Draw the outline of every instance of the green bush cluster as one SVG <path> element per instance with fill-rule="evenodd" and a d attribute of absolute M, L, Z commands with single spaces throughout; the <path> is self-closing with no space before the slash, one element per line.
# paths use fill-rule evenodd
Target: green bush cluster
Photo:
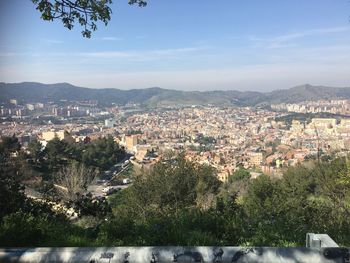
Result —
<path fill-rule="evenodd" d="M 16 173 L 12 171 L 15 167 L 6 162 L 2 164 L 1 171 L 7 173 L 1 175 L 1 188 L 9 198 L 0 200 L 1 221 L 0 226 L 0 246 L 103 246 L 176 245 L 279 246 L 304 246 L 305 234 L 309 232 L 329 234 L 339 245 L 350 246 L 350 164 L 347 158 L 337 158 L 331 161 L 320 162 L 312 168 L 300 166 L 288 169 L 280 180 L 263 175 L 255 179 L 249 179 L 245 170 L 236 173 L 228 183 L 222 184 L 217 180 L 215 168 L 186 160 L 185 155 L 165 157 L 150 171 L 135 177 L 134 183 L 127 189 L 117 193 L 109 199 L 109 209 L 104 202 L 103 212 L 97 216 L 92 213 L 81 213 L 81 219 L 70 220 L 60 213 L 25 197 L 17 180 L 5 180 L 14 177 Z M 80 203 L 82 211 L 91 207 L 91 202 L 84 201 Z M 11 209 L 3 200 L 19 200 L 23 203 L 15 202 Z M 238 192 L 237 186 L 247 188 Z M 9 148 L 15 151 L 16 147 Z M 12 158 L 6 157 L 8 161 Z"/>

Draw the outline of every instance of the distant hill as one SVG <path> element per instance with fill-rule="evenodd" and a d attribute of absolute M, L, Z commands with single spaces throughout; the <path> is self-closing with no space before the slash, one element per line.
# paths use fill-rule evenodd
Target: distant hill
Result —
<path fill-rule="evenodd" d="M 181 105 L 228 105 L 251 106 L 262 104 L 279 103 L 293 103 L 308 100 L 333 99 L 337 99 L 341 98 L 350 99 L 350 88 L 336 88 L 321 86 L 303 85 L 288 89 L 278 90 L 266 93 L 246 91 L 244 92 L 234 90 L 222 91 L 183 91 L 154 88 L 125 90 L 115 89 L 94 89 L 79 87 L 67 83 L 45 84 L 33 82 L 13 83 L 6 83 L 0 82 L 0 102 L 8 102 L 10 99 L 15 98 L 24 103 L 35 102 L 44 102 L 64 100 L 74 100 L 78 101 L 89 100 L 96 100 L 103 105 L 110 105 L 111 103 L 124 104 L 131 102 L 138 103 L 151 107 Z"/>
<path fill-rule="evenodd" d="M 314 86 L 307 84 L 295 87 L 285 90 L 277 90 L 270 92 L 266 94 L 269 102 L 274 103 L 292 103 L 309 100 L 332 99 L 342 98 L 346 99 L 350 99 L 350 88 L 338 88 L 322 86 Z"/>

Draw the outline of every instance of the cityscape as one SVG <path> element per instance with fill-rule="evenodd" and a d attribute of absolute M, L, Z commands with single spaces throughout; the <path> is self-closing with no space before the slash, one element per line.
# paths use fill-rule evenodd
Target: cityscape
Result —
<path fill-rule="evenodd" d="M 283 171 L 291 167 L 321 159 L 346 156 L 350 149 L 350 100 L 343 99 L 333 100 L 307 101 L 295 104 L 273 104 L 268 107 L 227 107 L 192 105 L 174 108 L 170 107 L 150 109 L 131 103 L 121 106 L 99 107 L 97 101 L 64 101 L 65 107 L 52 103 L 47 104 L 39 102 L 21 104 L 15 99 L 11 99 L 1 107 L 1 136 L 16 136 L 25 150 L 32 140 L 40 142 L 43 150 L 48 142 L 56 138 L 75 144 L 88 143 L 97 139 L 110 136 L 118 144 L 124 148 L 131 158 L 126 161 L 140 169 L 150 169 L 169 152 L 184 152 L 186 159 L 202 164 L 210 165 L 217 170 L 217 179 L 226 184 L 230 176 L 242 168 L 248 170 L 252 179 L 264 174 L 277 178 L 283 176 Z M 295 116 L 295 120 L 292 113 L 315 114 L 307 117 Z M 100 188 L 97 196 L 106 194 L 108 188 Z M 317 117 L 321 113 L 330 113 L 329 117 Z M 130 182 L 132 178 L 123 178 Z M 110 173 L 109 169 L 103 172 Z"/>
<path fill-rule="evenodd" d="M 350 45 L 349 2 L 345 0 L 310 0 L 297 3 L 293 0 L 210 1 L 86 0 L 2 0 L 0 4 L 0 262 L 37 263 L 99 262 L 120 263 L 166 263 L 170 262 L 233 263 L 249 262 L 312 263 L 350 262 Z"/>

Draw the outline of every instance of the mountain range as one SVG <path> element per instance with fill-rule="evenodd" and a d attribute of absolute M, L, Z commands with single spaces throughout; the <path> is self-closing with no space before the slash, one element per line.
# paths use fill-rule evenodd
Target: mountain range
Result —
<path fill-rule="evenodd" d="M 165 89 L 155 87 L 153 88 L 124 90 L 116 89 L 95 89 L 79 87 L 67 83 L 45 84 L 34 82 L 10 83 L 0 82 L 0 102 L 7 102 L 11 99 L 17 99 L 22 103 L 58 101 L 62 100 L 77 101 L 97 100 L 102 105 L 110 105 L 113 103 L 123 105 L 131 102 L 140 104 L 151 107 L 185 105 L 223 105 L 252 106 L 276 103 L 295 103 L 308 100 L 333 99 L 350 99 L 350 88 L 340 88 L 321 86 L 313 86 L 308 84 L 302 85 L 287 89 L 276 90 L 269 92 L 239 91 L 233 90 L 201 91 L 184 91 Z"/>

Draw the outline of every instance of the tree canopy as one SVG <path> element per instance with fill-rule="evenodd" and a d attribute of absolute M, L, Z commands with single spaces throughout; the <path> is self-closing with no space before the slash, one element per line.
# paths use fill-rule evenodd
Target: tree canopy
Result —
<path fill-rule="evenodd" d="M 50 149 L 41 150 L 37 142 L 30 143 L 30 152 L 25 155 L 16 137 L 8 137 L 0 142 L 1 155 L 0 178 L 0 246 L 114 246 L 165 245 L 252 246 L 303 246 L 306 232 L 328 233 L 341 246 L 350 246 L 350 161 L 346 158 L 337 158 L 306 167 L 300 166 L 288 168 L 281 178 L 272 178 L 264 174 L 254 179 L 249 179 L 249 172 L 242 168 L 234 174 L 232 180 L 222 185 L 216 177 L 216 170 L 209 166 L 187 160 L 183 154 L 165 156 L 149 171 L 141 170 L 133 175 L 135 180 L 127 189 L 119 191 L 107 199 L 96 199 L 90 194 L 83 193 L 90 175 L 97 166 L 84 163 L 83 154 L 88 151 L 92 151 L 91 158 L 99 165 L 99 152 L 107 151 L 109 155 L 123 150 L 110 138 L 99 139 L 84 145 L 53 141 Z M 57 148 L 62 150 L 54 169 L 48 168 L 44 171 L 53 175 L 45 177 L 43 188 L 48 187 L 47 196 L 52 197 L 52 181 L 58 172 L 64 180 L 60 183 L 69 190 L 71 197 L 63 204 L 73 208 L 79 217 L 73 220 L 61 212 L 53 210 L 49 202 L 39 202 L 25 195 L 22 178 L 31 169 L 41 169 L 51 163 L 54 153 L 58 154 Z M 59 165 L 60 160 L 64 160 L 67 164 Z M 28 163 L 24 170 L 22 163 Z M 116 155 L 110 160 L 115 161 Z"/>
<path fill-rule="evenodd" d="M 153 213 L 170 214 L 179 212 L 181 209 L 199 206 L 200 207 L 208 207 L 212 205 L 209 195 L 217 193 L 221 182 L 217 179 L 215 170 L 209 166 L 203 165 L 199 165 L 185 159 L 183 155 L 179 155 L 165 160 L 159 163 L 149 172 L 137 177 L 133 185 L 128 189 L 126 202 L 132 211 L 140 211 L 137 214 L 146 216 Z M 209 202 L 207 205 L 205 202 Z"/>
<path fill-rule="evenodd" d="M 76 22 L 83 27 L 82 35 L 87 38 L 91 38 L 91 33 L 97 29 L 97 22 L 99 21 L 107 25 L 111 18 L 112 10 L 111 8 L 112 0 L 31 0 L 36 5 L 36 9 L 41 13 L 41 18 L 46 21 L 61 20 L 63 24 L 63 26 L 71 30 Z M 129 4 L 132 5 L 136 4 L 141 7 L 147 6 L 147 2 L 143 0 L 129 0 Z"/>

